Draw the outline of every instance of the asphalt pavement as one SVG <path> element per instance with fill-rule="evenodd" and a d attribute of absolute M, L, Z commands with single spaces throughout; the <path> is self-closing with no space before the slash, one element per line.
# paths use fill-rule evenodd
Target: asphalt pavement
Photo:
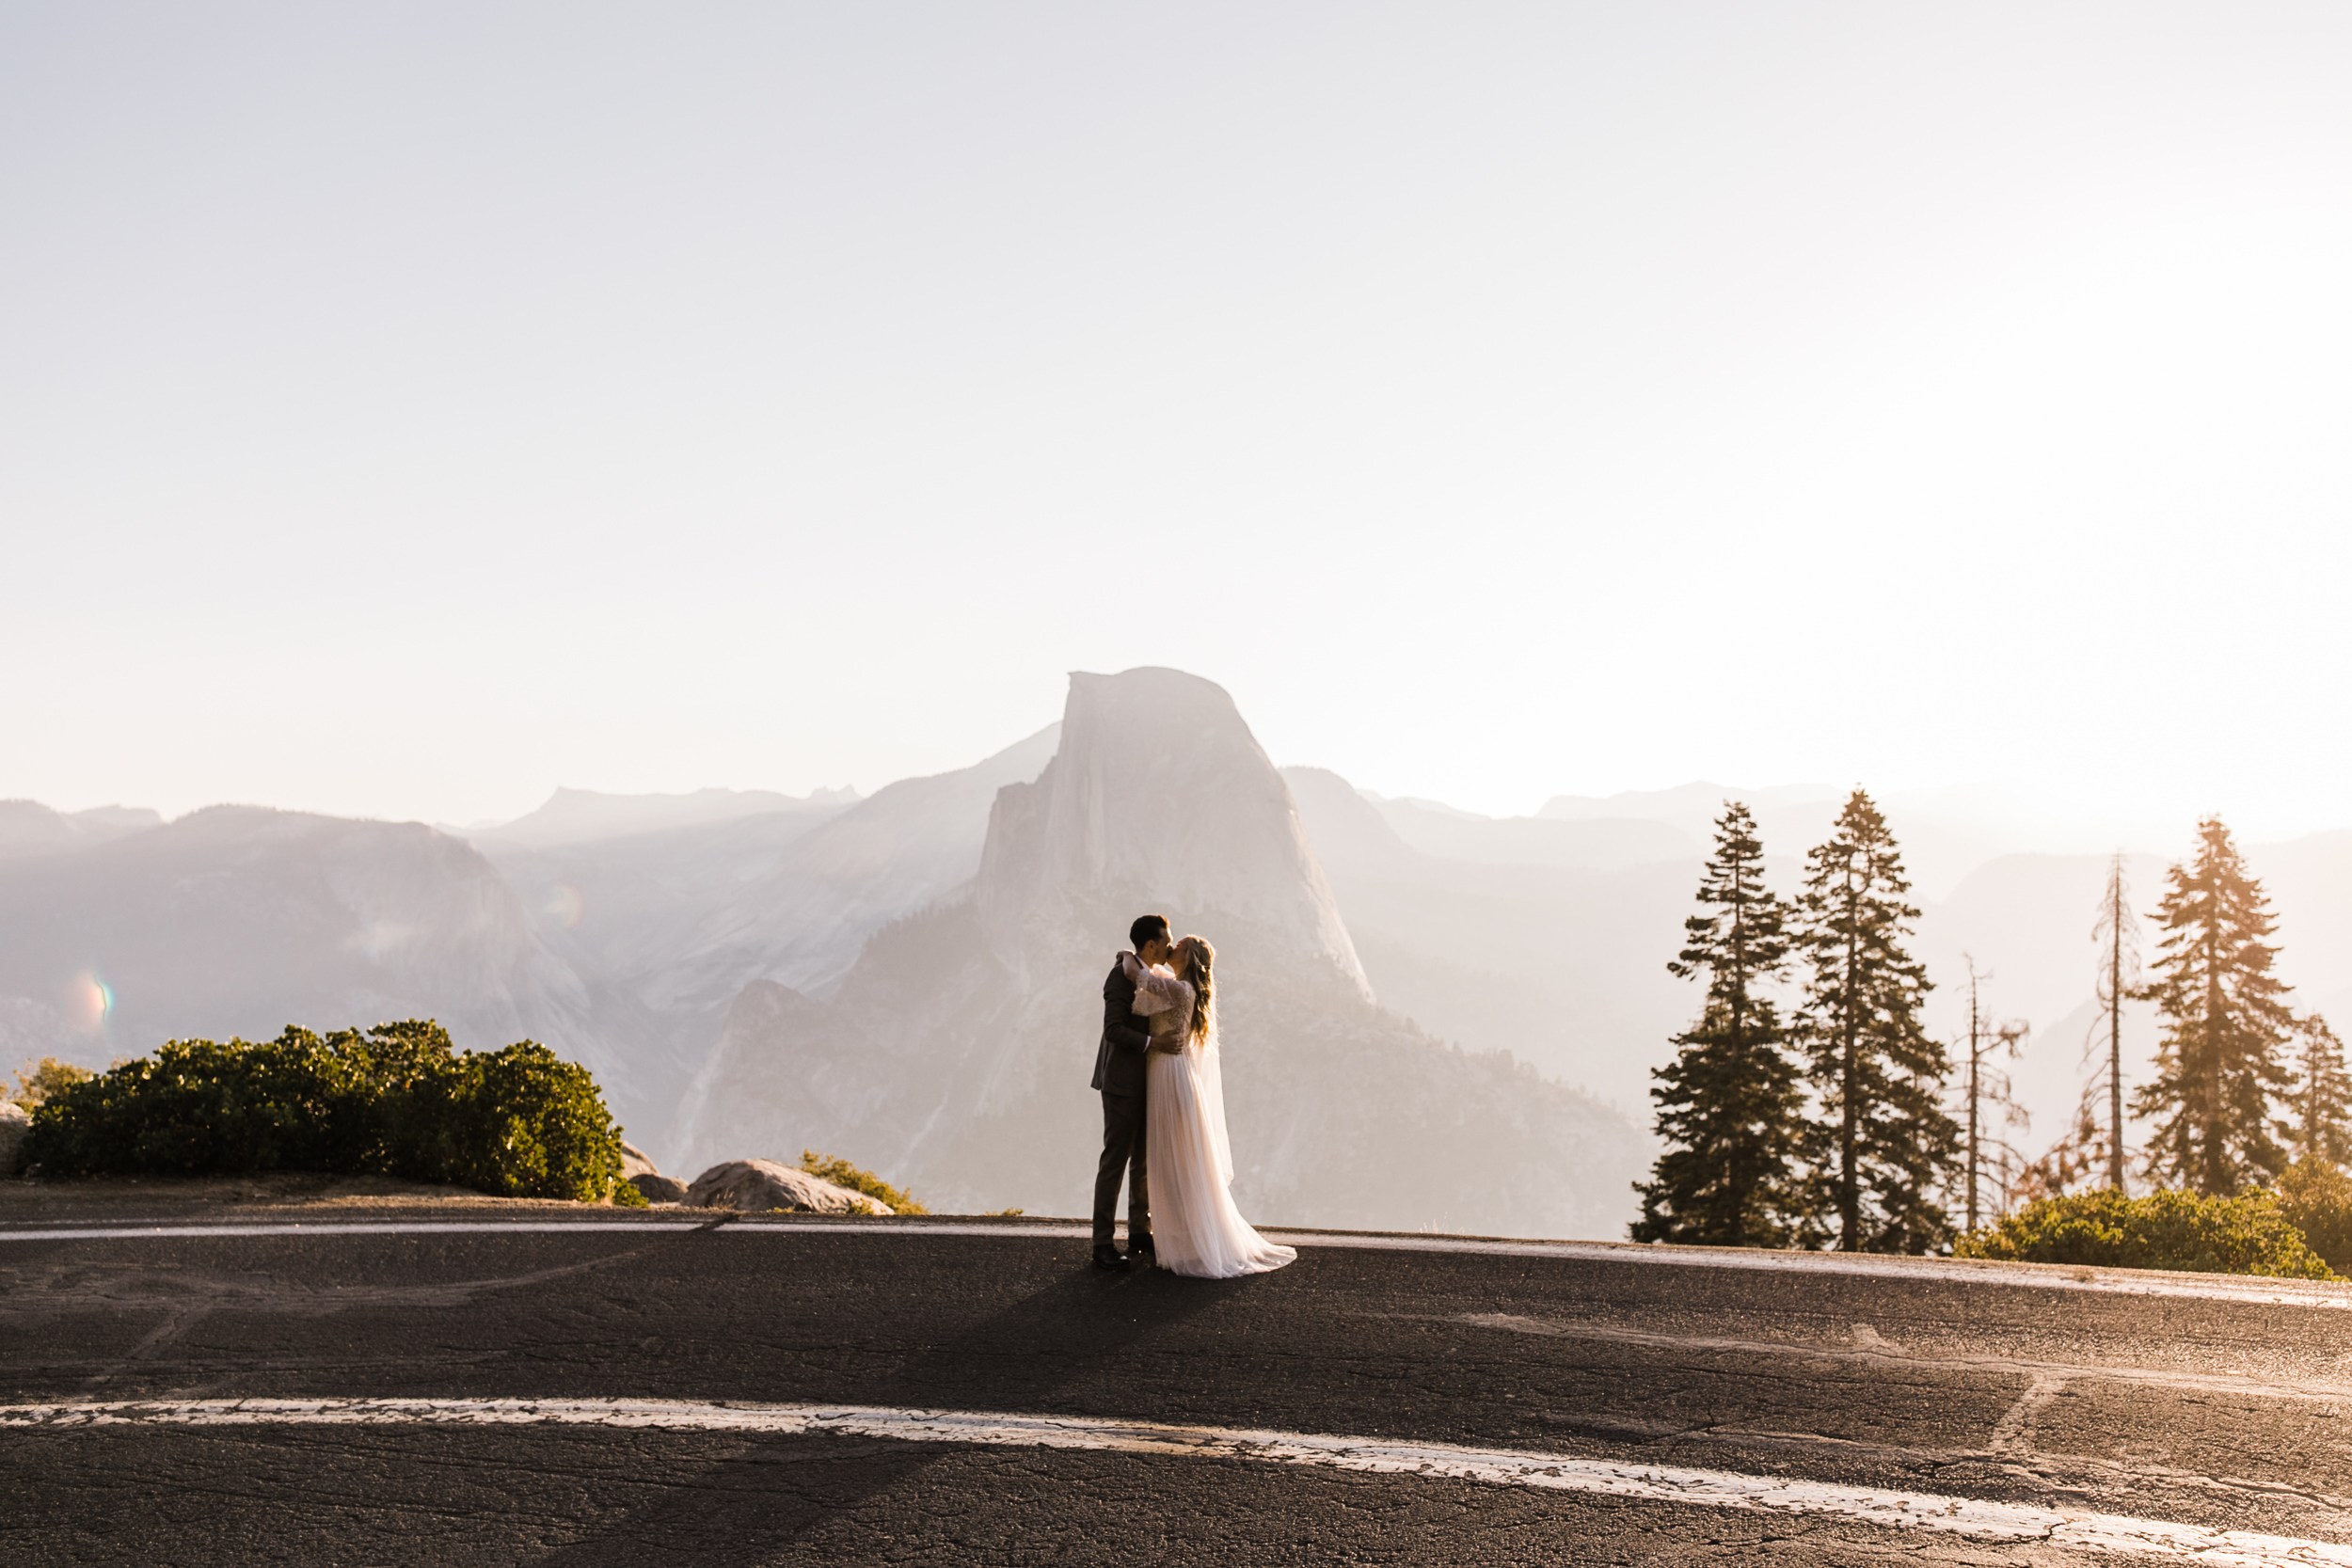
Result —
<path fill-rule="evenodd" d="M 515 1226 L 339 1212 L 332 1227 L 20 1226 L 0 1236 L 2 1562 L 320 1563 L 1279 1562 L 2081 1561 L 2122 1552 L 2209 1561 L 2352 1560 L 2352 1288 L 1963 1265 L 1302 1234 L 1296 1265 L 1225 1283 L 1091 1273 L 1084 1236 L 1056 1225 L 842 1224 L 662 1213 Z"/>

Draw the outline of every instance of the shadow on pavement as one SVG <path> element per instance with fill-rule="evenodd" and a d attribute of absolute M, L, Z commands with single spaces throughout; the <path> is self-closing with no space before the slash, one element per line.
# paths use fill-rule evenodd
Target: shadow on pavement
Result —
<path fill-rule="evenodd" d="M 915 1476 L 950 1450 L 940 1446 L 865 1438 L 819 1436 L 758 1440 L 723 1461 L 678 1476 L 664 1496 L 597 1536 L 540 1559 L 551 1568 L 598 1568 L 657 1560 L 656 1553 L 715 1568 L 747 1568 Z M 882 1381 L 889 1395 L 871 1401 L 915 1407 L 957 1408 L 951 1391 L 973 1385 L 975 1370 L 998 1360 L 1023 1370 L 1023 1410 L 1052 1411 L 1059 1389 L 1097 1375 L 1160 1332 L 1250 1287 L 1252 1280 L 1185 1280 L 1162 1272 L 1109 1276 L 1089 1271 L 1073 1273 L 912 1357 L 897 1374 Z M 1063 1354 L 1041 1360 L 1040 1341 L 1059 1341 Z"/>

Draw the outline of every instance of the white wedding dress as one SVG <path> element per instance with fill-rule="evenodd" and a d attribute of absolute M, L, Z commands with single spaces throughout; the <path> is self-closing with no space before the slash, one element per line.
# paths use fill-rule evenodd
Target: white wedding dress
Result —
<path fill-rule="evenodd" d="M 1177 1274 L 1198 1277 L 1225 1278 L 1273 1271 L 1296 1259 L 1295 1249 L 1267 1242 L 1241 1216 L 1230 1194 L 1232 1165 L 1224 1111 L 1218 1049 L 1213 1020 L 1206 1037 L 1173 1052 L 1154 1049 L 1148 1057 L 1145 1138 L 1148 1202 L 1157 1260 Z M 1164 967 L 1146 969 L 1130 956 L 1126 965 L 1137 987 L 1134 1010 L 1149 1018 L 1155 1042 L 1187 1036 L 1196 1003 L 1194 988 Z"/>

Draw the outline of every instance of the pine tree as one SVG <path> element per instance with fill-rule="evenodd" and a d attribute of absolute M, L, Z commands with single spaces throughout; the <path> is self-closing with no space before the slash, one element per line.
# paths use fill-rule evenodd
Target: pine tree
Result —
<path fill-rule="evenodd" d="M 2314 1013 L 2299 1021 L 2297 1031 L 2300 1044 L 2297 1064 L 2301 1083 L 2294 1100 L 2298 1124 L 2296 1145 L 2298 1157 L 2314 1156 L 2341 1167 L 2352 1157 L 2352 1077 L 2347 1076 L 2342 1045 L 2322 1015 Z"/>
<path fill-rule="evenodd" d="M 2197 850 L 2188 863 L 2170 866 L 2158 918 L 2162 930 L 2153 981 L 2145 989 L 2164 1021 L 2154 1079 L 2134 1094 L 2134 1114 L 2161 1118 L 2146 1155 L 2150 1174 L 2216 1196 L 2232 1196 L 2283 1170 L 2288 1161 L 2270 1113 L 2270 1100 L 2294 1083 L 2282 1053 L 2296 1023 L 2285 1001 L 2286 988 L 2275 975 L 2274 922 L 2260 884 L 2249 875 L 2225 826 L 2217 816 L 2200 822 Z"/>
<path fill-rule="evenodd" d="M 1643 1198 L 1643 1217 L 1630 1227 L 1633 1240 L 1730 1246 L 1785 1246 L 1792 1241 L 1790 1161 L 1801 1099 L 1796 1068 L 1786 1053 L 1787 1031 L 1765 987 L 1785 972 L 1788 952 L 1785 904 L 1763 884 L 1763 851 L 1747 806 L 1727 801 L 1696 897 L 1708 911 L 1686 920 L 1686 946 L 1667 969 L 1679 978 L 1705 978 L 1707 989 L 1701 1018 L 1676 1040 L 1677 1059 L 1655 1071 L 1656 1131 L 1670 1147 L 1657 1162 L 1652 1181 L 1635 1186 Z"/>
<path fill-rule="evenodd" d="M 1936 1198 L 1961 1164 L 1960 1128 L 1942 1106 L 1949 1058 L 1920 1024 L 1919 1010 L 1931 983 L 1904 947 L 1919 911 L 1903 901 L 1909 888 L 1896 843 L 1867 793 L 1856 788 L 1837 818 L 1829 840 L 1809 852 L 1798 938 L 1807 974 L 1800 1033 L 1824 1118 L 1808 1132 L 1812 1174 L 1808 1234 L 1817 1241 L 1834 1238 L 1839 1250 L 1923 1254 L 1949 1242 L 1952 1221 Z"/>

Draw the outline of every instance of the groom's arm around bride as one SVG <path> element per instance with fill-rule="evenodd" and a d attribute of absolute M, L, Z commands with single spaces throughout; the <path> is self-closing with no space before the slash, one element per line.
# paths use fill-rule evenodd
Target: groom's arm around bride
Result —
<path fill-rule="evenodd" d="M 1095 1187 L 1092 1224 L 1093 1257 L 1098 1267 L 1125 1267 L 1114 1245 L 1115 1216 L 1122 1179 L 1129 1189 L 1129 1243 L 1131 1250 L 1151 1251 L 1151 1227 L 1147 1201 L 1144 1130 L 1148 1051 L 1152 1040 L 1144 1020 L 1133 1012 L 1136 986 L 1116 960 L 1103 985 L 1104 1022 L 1091 1085 L 1103 1096 L 1104 1143 Z M 1163 916 L 1144 916 L 1131 926 L 1130 940 L 1146 961 L 1168 943 L 1169 930 Z"/>

